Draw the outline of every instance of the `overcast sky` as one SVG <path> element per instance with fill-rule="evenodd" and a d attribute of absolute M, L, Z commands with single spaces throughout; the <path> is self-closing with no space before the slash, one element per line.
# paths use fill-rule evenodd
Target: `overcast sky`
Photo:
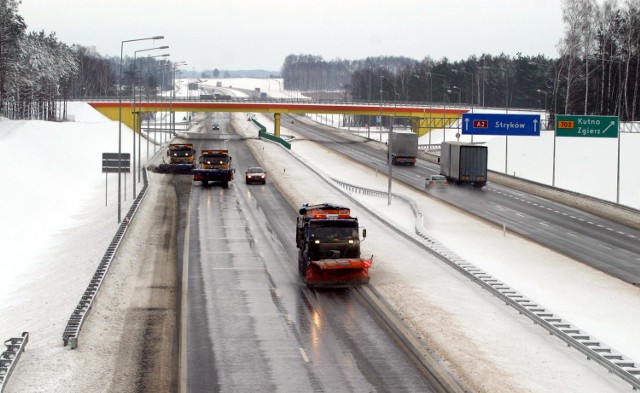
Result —
<path fill-rule="evenodd" d="M 472 55 L 505 53 L 514 56 L 519 52 L 524 55 L 557 57 L 557 44 L 563 35 L 562 0 L 396 0 L 392 1 L 336 0 L 309 1 L 295 0 L 248 0 L 226 1 L 204 0 L 120 0 L 98 1 L 76 0 L 23 0 L 18 11 L 27 24 L 28 31 L 54 32 L 63 43 L 95 47 L 101 55 L 120 56 L 121 41 L 163 35 L 165 40 L 124 43 L 124 53 L 131 56 L 137 50 L 169 45 L 169 50 L 141 52 L 137 56 L 170 53 L 172 61 L 184 61 L 188 63 L 187 69 L 206 70 L 217 68 L 223 70 L 267 69 L 278 72 L 288 54 L 310 54 L 322 56 L 326 61 L 338 58 L 352 60 L 375 56 L 405 56 L 419 61 L 430 55 L 435 61 L 446 57 L 452 61 L 465 59 Z"/>

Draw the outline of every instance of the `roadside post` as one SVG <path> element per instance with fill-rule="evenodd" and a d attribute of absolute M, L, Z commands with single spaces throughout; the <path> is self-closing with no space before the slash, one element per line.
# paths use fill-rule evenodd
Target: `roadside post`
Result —
<path fill-rule="evenodd" d="M 602 138 L 617 138 L 617 174 L 616 197 L 616 203 L 619 203 L 620 185 L 620 145 L 619 118 L 616 116 L 599 116 L 577 115 L 556 115 L 553 155 L 553 163 L 552 186 L 555 186 L 555 167 L 556 137 Z"/>
<path fill-rule="evenodd" d="M 105 173 L 105 206 L 107 206 L 108 196 L 107 184 L 108 174 L 111 173 L 125 173 L 125 188 L 126 186 L 126 173 L 130 172 L 130 153 L 102 153 L 102 172 Z M 126 196 L 126 189 L 125 194 Z"/>
<path fill-rule="evenodd" d="M 508 168 L 508 136 L 540 136 L 541 123 L 539 114 L 503 114 L 481 113 L 466 113 L 462 115 L 462 134 L 467 135 L 492 135 L 505 136 L 505 169 L 504 173 L 507 174 Z"/>

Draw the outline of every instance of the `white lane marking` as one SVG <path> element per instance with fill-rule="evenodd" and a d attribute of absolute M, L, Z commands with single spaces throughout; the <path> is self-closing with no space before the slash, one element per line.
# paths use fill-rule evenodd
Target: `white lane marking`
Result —
<path fill-rule="evenodd" d="M 578 238 L 576 237 L 579 237 L 575 234 L 570 232 L 567 232 L 567 235 L 574 237 Z"/>
<path fill-rule="evenodd" d="M 183 244 L 183 260 L 182 283 L 181 305 L 181 309 L 179 353 L 179 388 L 181 392 L 187 392 L 187 333 L 188 309 L 187 305 L 188 297 L 188 289 L 189 256 L 190 230 L 190 219 L 191 201 L 189 197 L 189 202 L 187 207 L 185 231 Z"/>
<path fill-rule="evenodd" d="M 543 222 L 539 222 L 540 225 L 547 226 L 548 228 L 549 224 Z"/>
<path fill-rule="evenodd" d="M 309 359 L 306 354 L 303 348 L 299 348 L 299 350 L 305 363 L 308 363 L 309 361 Z"/>

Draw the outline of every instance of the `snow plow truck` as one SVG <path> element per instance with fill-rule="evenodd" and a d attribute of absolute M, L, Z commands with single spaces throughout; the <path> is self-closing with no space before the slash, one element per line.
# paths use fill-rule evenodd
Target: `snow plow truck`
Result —
<path fill-rule="evenodd" d="M 349 208 L 329 203 L 314 205 L 304 204 L 300 210 L 297 220 L 296 243 L 299 250 L 298 265 L 301 278 L 310 288 L 348 288 L 369 282 L 368 270 L 372 264 L 372 258 L 367 260 L 360 258 L 360 244 L 358 219 L 351 216 Z M 363 229 L 363 239 L 367 231 Z"/>
<path fill-rule="evenodd" d="M 192 170 L 193 178 L 194 181 L 201 181 L 203 186 L 207 186 L 209 181 L 214 182 L 220 182 L 225 188 L 228 187 L 228 182 L 233 180 L 234 170 L 231 165 L 232 158 L 229 154 L 228 150 L 202 150 L 199 159 L 200 167 Z"/>
<path fill-rule="evenodd" d="M 170 144 L 167 150 L 168 162 L 163 159 L 163 164 L 160 164 L 159 168 L 159 172 L 164 173 L 189 174 L 195 167 L 195 158 L 196 152 L 192 144 Z"/>

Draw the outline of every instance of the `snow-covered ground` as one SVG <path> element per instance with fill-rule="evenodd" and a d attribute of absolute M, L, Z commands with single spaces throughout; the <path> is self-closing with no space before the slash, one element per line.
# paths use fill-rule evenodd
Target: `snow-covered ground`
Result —
<path fill-rule="evenodd" d="M 6 392 L 63 392 L 100 391 L 100 384 L 82 385 L 80 379 L 92 380 L 84 363 L 64 360 L 96 354 L 96 364 L 108 367 L 110 359 L 99 359 L 98 346 L 70 353 L 62 344 L 61 336 L 69 316 L 86 287 L 117 227 L 117 175 L 101 174 L 101 153 L 118 151 L 117 123 L 107 120 L 83 103 L 69 105 L 75 122 L 0 121 L 0 165 L 20 171 L 3 176 L 3 202 L 0 206 L 0 244 L 4 257 L 0 260 L 1 338 L 18 337 L 22 331 L 30 331 L 30 341 Z M 369 231 L 362 253 L 375 255 L 371 283 L 395 305 L 406 320 L 430 345 L 452 360 L 450 364 L 479 392 L 548 392 L 614 392 L 630 390 L 628 385 L 562 343 L 449 268 L 424 257 L 424 252 L 402 241 L 385 228 L 374 226 L 365 212 L 355 210 Z M 640 308 L 640 289 L 619 281 L 554 252 L 497 228 L 394 182 L 394 191 L 412 198 L 426 214 L 424 225 L 428 233 L 468 260 L 634 360 L 640 359 L 640 321 L 632 310 Z M 268 171 L 272 181 L 285 181 L 292 203 L 345 199 L 334 191 L 304 182 L 305 170 L 279 146 L 266 142 L 250 141 Z M 371 188 L 386 189 L 387 178 L 308 142 L 294 142 L 292 151 L 313 166 L 330 173 L 339 173 L 340 180 Z M 353 196 L 410 232 L 415 224 L 409 207 L 397 199 L 388 207 L 386 198 Z M 536 168 L 535 151 L 528 151 L 523 164 L 515 156 L 511 165 Z M 255 130 L 240 113 L 235 124 L 240 131 L 255 136 Z M 224 80 L 236 88 L 255 89 L 256 80 Z M 132 132 L 123 126 L 123 152 L 131 152 Z M 121 211 L 126 212 L 132 200 L 132 176 L 127 176 L 127 196 Z M 64 365 L 62 370 L 51 366 L 51 358 Z M 102 310 L 101 315 L 120 312 L 115 304 L 112 310 Z M 64 383 L 70 378 L 77 379 L 73 389 Z M 270 119 L 262 115 L 260 121 L 266 125 Z M 280 88 L 274 79 L 270 89 Z M 310 194 L 321 200 L 308 201 Z"/>

